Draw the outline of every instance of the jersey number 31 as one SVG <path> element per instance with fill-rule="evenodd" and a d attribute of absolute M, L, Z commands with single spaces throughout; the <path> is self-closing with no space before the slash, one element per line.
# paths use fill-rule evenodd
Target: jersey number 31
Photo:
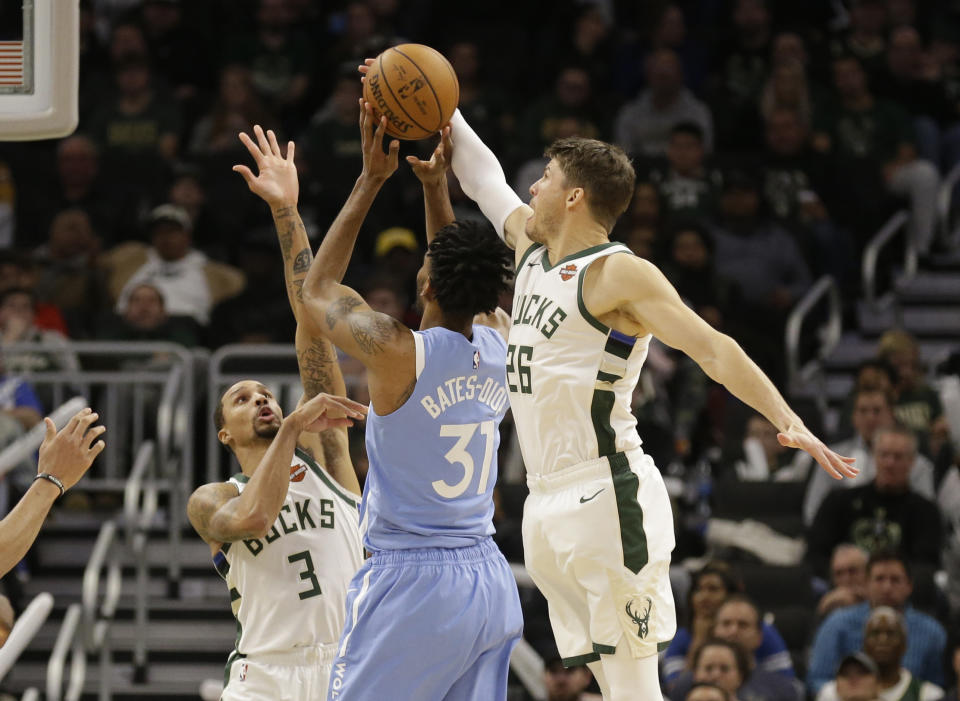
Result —
<path fill-rule="evenodd" d="M 490 468 L 493 457 L 495 424 L 491 419 L 482 423 L 446 424 L 440 426 L 440 436 L 456 438 L 456 443 L 444 456 L 450 464 L 462 464 L 464 475 L 457 484 L 450 484 L 443 480 L 436 480 L 431 483 L 436 493 L 444 498 L 451 499 L 461 496 L 468 488 L 473 478 L 475 467 L 474 459 L 467 448 L 474 436 L 478 427 L 485 440 L 483 461 L 476 494 L 481 495 L 485 493 L 489 479 Z"/>

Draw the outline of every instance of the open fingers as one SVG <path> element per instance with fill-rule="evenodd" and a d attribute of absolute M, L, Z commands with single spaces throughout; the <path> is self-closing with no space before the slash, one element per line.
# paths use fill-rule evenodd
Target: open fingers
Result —
<path fill-rule="evenodd" d="M 97 457 L 105 448 L 105 443 L 103 440 L 99 440 L 91 446 L 88 453 L 88 456 L 91 461 Z"/>
<path fill-rule="evenodd" d="M 83 417 L 92 411 L 90 408 L 84 408 L 74 415 L 63 429 L 64 433 L 72 434 L 76 431 Z"/>
<path fill-rule="evenodd" d="M 275 132 L 271 129 L 266 132 L 267 137 L 271 152 L 275 156 L 279 158 L 283 158 L 283 155 L 277 140 Z"/>
<path fill-rule="evenodd" d="M 328 408 L 336 407 L 342 409 L 347 415 L 354 416 L 358 418 L 362 418 L 366 416 L 367 412 L 367 406 L 345 397 L 341 397 L 327 396 Z"/>
<path fill-rule="evenodd" d="M 45 431 L 45 436 L 44 441 L 52 440 L 56 434 L 56 427 L 54 421 L 49 417 L 44 417 Z"/>
<path fill-rule="evenodd" d="M 294 163 L 295 157 L 295 144 L 291 139 L 287 145 L 287 149 L 286 160 L 290 163 Z"/>
<path fill-rule="evenodd" d="M 254 126 L 254 133 L 256 137 L 256 142 L 262 155 L 266 156 L 270 154 L 270 146 L 264 131 L 262 127 L 258 124 Z"/>
<path fill-rule="evenodd" d="M 386 117 L 381 116 L 374 134 L 374 147 L 382 151 L 383 140 L 386 129 Z"/>
<path fill-rule="evenodd" d="M 246 132 L 240 132 L 239 138 L 253 158 L 259 169 L 261 165 L 263 160 L 263 154 L 258 146 L 254 142 Z"/>
<path fill-rule="evenodd" d="M 247 166 L 243 165 L 236 165 L 231 169 L 235 172 L 239 173 L 244 179 L 250 187 L 255 179 L 255 178 L 251 170 Z"/>
<path fill-rule="evenodd" d="M 79 437 L 83 437 L 94 423 L 99 419 L 99 415 L 95 412 L 91 412 L 80 419 L 77 429 L 74 433 Z"/>

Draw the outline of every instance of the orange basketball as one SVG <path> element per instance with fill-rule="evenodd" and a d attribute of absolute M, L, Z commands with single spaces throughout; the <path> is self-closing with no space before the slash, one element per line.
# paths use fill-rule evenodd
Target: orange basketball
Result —
<path fill-rule="evenodd" d="M 400 44 L 381 53 L 370 66 L 364 83 L 363 96 L 372 106 L 378 117 L 382 114 L 387 117 L 387 134 L 405 140 L 419 140 L 434 134 L 447 124 L 459 102 L 459 84 L 453 68 L 443 55 L 431 47 L 419 44 Z"/>

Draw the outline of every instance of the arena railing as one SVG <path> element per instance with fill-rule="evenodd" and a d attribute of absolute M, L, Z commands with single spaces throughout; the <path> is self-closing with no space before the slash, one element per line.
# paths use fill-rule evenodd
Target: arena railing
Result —
<path fill-rule="evenodd" d="M 918 265 L 916 247 L 908 227 L 909 216 L 906 210 L 900 210 L 891 217 L 874 236 L 863 250 L 861 272 L 865 301 L 874 307 L 889 304 L 894 299 L 891 291 L 882 297 L 878 296 L 877 283 L 879 257 L 881 252 L 901 230 L 904 234 L 903 274 L 905 278 L 910 279 L 916 274 Z"/>
<path fill-rule="evenodd" d="M 824 390 L 825 379 L 822 369 L 822 361 L 832 352 L 839 342 L 842 331 L 842 309 L 840 292 L 835 280 L 831 275 L 824 275 L 812 286 L 791 311 L 785 326 L 785 343 L 787 367 L 787 381 L 790 394 L 810 395 L 809 386 L 814 383 L 819 387 L 815 395 L 822 411 L 826 411 L 826 394 Z M 813 358 L 804 363 L 801 362 L 801 339 L 804 322 L 808 320 L 813 311 L 820 308 L 820 303 L 825 300 L 827 304 L 827 318 L 817 331 L 819 342 Z"/>
<path fill-rule="evenodd" d="M 47 592 L 43 592 L 35 596 L 15 623 L 4 645 L 0 650 L 0 681 L 2 681 L 24 650 L 32 641 L 51 612 L 54 602 L 53 596 Z"/>
<path fill-rule="evenodd" d="M 82 490 L 123 491 L 127 483 L 126 467 L 132 464 L 137 450 L 147 439 L 155 439 L 159 477 L 157 487 L 169 494 L 167 527 L 171 553 L 168 563 L 168 592 L 171 597 L 178 597 L 181 572 L 179 553 L 182 527 L 185 523 L 185 491 L 193 478 L 194 442 L 193 427 L 196 402 L 197 375 L 206 371 L 208 352 L 189 350 L 177 344 L 164 342 L 116 342 L 82 341 L 63 344 L 24 343 L 4 346 L 3 354 L 33 353 L 60 356 L 70 353 L 95 365 L 109 364 L 113 369 L 86 369 L 82 361 L 80 370 L 43 370 L 24 374 L 24 379 L 36 388 L 47 391 L 57 405 L 77 388 L 82 388 L 109 432 L 105 435 L 106 449 L 80 484 Z"/>
<path fill-rule="evenodd" d="M 84 573 L 82 584 L 82 600 L 84 647 L 87 653 L 99 654 L 99 700 L 106 701 L 111 698 L 112 678 L 112 652 L 110 634 L 110 627 L 114 617 L 122 588 L 121 568 L 115 542 L 117 526 L 113 520 L 104 522 Z M 102 577 L 104 582 L 104 594 L 100 597 L 100 587 Z"/>
<path fill-rule="evenodd" d="M 33 427 L 23 435 L 0 452 L 0 477 L 28 458 L 34 455 L 43 441 L 45 434 L 45 425 L 42 421 Z M 70 399 L 49 414 L 58 430 L 62 428 L 71 417 L 87 405 L 87 399 L 78 396 Z"/>
<path fill-rule="evenodd" d="M 86 651 L 80 631 L 82 626 L 83 608 L 81 604 L 75 603 L 69 606 L 57 636 L 56 641 L 47 666 L 46 683 L 46 701 L 77 701 L 82 693 L 86 675 Z M 68 683 L 66 690 L 63 689 L 65 671 L 68 655 L 70 661 Z"/>

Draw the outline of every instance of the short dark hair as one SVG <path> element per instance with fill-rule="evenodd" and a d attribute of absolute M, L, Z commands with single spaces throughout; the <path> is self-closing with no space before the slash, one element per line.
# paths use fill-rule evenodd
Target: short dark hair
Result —
<path fill-rule="evenodd" d="M 438 304 L 444 313 L 458 317 L 473 316 L 480 313 L 490 313 L 497 308 L 500 294 L 508 289 L 512 277 L 513 263 L 512 253 L 503 243 L 489 224 L 472 221 L 456 221 L 441 228 L 428 247 L 427 254 L 431 261 L 430 282 Z"/>
<path fill-rule="evenodd" d="M 37 299 L 36 293 L 33 289 L 22 287 L 14 287 L 0 292 L 0 307 L 11 297 L 18 295 L 27 295 L 31 300 L 31 302 L 35 303 Z"/>
<path fill-rule="evenodd" d="M 670 137 L 682 134 L 693 136 L 699 140 L 702 144 L 704 140 L 704 132 L 701 126 L 694 122 L 688 121 L 682 121 L 674 125 L 670 131 Z"/>
<path fill-rule="evenodd" d="M 912 572 L 908 560 L 898 551 L 894 549 L 881 549 L 871 554 L 867 563 L 867 571 L 868 575 L 874 566 L 878 564 L 890 562 L 897 562 L 901 564 L 908 579 L 912 580 Z"/>
<path fill-rule="evenodd" d="M 898 385 L 899 377 L 895 368 L 888 360 L 878 357 L 876 358 L 869 358 L 859 363 L 855 372 L 855 377 L 859 378 L 860 374 L 867 369 L 875 369 L 887 375 L 890 380 L 892 385 Z"/>
<path fill-rule="evenodd" d="M 747 605 L 754 611 L 756 618 L 756 625 L 758 629 L 761 629 L 763 624 L 763 619 L 761 611 L 755 602 L 747 595 L 741 592 L 736 592 L 725 598 L 718 609 L 732 603 L 738 603 Z"/>
<path fill-rule="evenodd" d="M 582 187 L 586 194 L 586 201 L 590 212 L 609 232 L 618 218 L 627 208 L 633 196 L 636 174 L 630 159 L 620 147 L 598 140 L 579 137 L 570 137 L 557 140 L 546 149 L 545 156 L 557 160 L 566 183 L 573 187 Z"/>
<path fill-rule="evenodd" d="M 224 428 L 225 420 L 222 401 L 223 397 L 222 395 L 216 399 L 216 405 L 213 414 L 213 420 L 215 427 L 218 432 Z"/>
<path fill-rule="evenodd" d="M 723 647 L 731 650 L 735 658 L 736 664 L 741 677 L 741 683 L 745 682 L 749 676 L 751 667 L 751 662 L 747 653 L 741 645 L 721 638 L 714 637 L 710 637 L 698 646 L 694 652 L 693 663 L 694 672 L 706 647 L 714 646 Z"/>

